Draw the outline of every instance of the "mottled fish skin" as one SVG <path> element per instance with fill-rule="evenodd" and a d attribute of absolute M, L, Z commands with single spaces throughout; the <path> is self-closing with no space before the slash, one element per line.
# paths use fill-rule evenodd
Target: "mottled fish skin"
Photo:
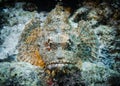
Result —
<path fill-rule="evenodd" d="M 81 68 L 82 62 L 81 60 L 84 60 L 97 59 L 98 47 L 99 46 L 98 43 L 97 38 L 94 32 L 91 28 L 92 28 L 88 22 L 82 21 L 79 22 L 77 28 L 75 28 L 70 24 L 69 20 L 70 16 L 70 11 L 65 8 L 61 6 L 57 5 L 48 15 L 45 21 L 43 26 L 40 26 L 40 23 L 38 19 L 33 19 L 25 25 L 25 28 L 20 38 L 18 48 L 18 58 L 17 56 L 18 61 L 23 61 L 28 62 L 34 65 L 39 66 L 43 68 L 46 68 L 51 69 L 55 67 L 62 67 L 70 65 L 73 65 L 79 68 Z"/>

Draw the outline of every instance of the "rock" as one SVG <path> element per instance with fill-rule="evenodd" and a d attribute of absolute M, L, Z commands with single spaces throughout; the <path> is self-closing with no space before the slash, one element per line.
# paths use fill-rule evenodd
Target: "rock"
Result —
<path fill-rule="evenodd" d="M 2 63 L 0 63 L 0 86 L 43 86 L 41 80 L 40 76 L 43 71 L 41 71 L 41 69 L 37 67 L 31 65 L 27 63 L 21 62 L 20 63 L 16 62 L 12 63 L 6 62 Z"/>
<path fill-rule="evenodd" d="M 120 73 L 117 72 L 108 68 L 109 67 L 105 67 L 105 65 L 101 62 L 99 62 L 95 64 L 96 63 L 84 62 L 82 66 L 82 73 L 81 71 L 82 76 L 85 80 L 88 85 L 89 86 L 119 86 L 120 84 L 119 82 L 114 82 L 114 80 L 111 78 L 114 77 L 115 81 L 118 81 L 120 80 Z M 110 82 L 111 80 L 112 82 Z"/>
<path fill-rule="evenodd" d="M 104 86 L 119 86 L 120 84 L 120 83 L 116 81 L 119 81 L 120 79 L 120 73 L 114 71 L 104 66 L 104 64 L 100 62 L 96 63 L 84 62 L 81 69 L 81 73 L 77 70 L 71 75 L 72 74 L 59 75 L 54 77 L 54 79 L 55 79 L 53 82 L 48 80 L 47 79 L 47 84 L 54 83 L 55 86 L 59 84 L 59 85 L 62 84 L 64 86 L 71 85 L 72 83 L 72 86 Z M 2 62 L 4 63 L 0 63 L 0 86 L 46 86 L 46 81 L 44 77 L 45 71 L 40 68 L 36 66 L 34 66 L 28 63 L 22 62 L 11 62 L 13 63 L 7 62 Z M 57 80 L 58 79 L 60 80 L 56 81 L 55 80 Z M 48 86 L 50 86 L 49 84 Z"/>

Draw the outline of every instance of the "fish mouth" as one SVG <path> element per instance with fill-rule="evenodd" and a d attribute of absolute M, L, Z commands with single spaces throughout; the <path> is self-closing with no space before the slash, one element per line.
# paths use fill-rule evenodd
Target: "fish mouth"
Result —
<path fill-rule="evenodd" d="M 59 60 L 55 61 L 52 61 L 46 64 L 45 68 L 45 72 L 48 76 L 53 77 L 57 76 L 55 77 L 59 76 L 62 76 L 68 74 L 73 74 L 75 71 L 80 70 L 79 66 L 78 65 L 78 61 L 70 60 Z"/>
<path fill-rule="evenodd" d="M 75 66 L 76 62 L 68 61 L 53 61 L 49 63 L 46 65 L 46 68 L 51 70 L 54 69 L 59 68 L 60 69 L 70 67 Z"/>

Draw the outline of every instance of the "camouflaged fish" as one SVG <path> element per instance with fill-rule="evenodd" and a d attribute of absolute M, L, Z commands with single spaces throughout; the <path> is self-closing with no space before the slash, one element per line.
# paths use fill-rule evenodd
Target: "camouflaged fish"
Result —
<path fill-rule="evenodd" d="M 48 14 L 43 26 L 40 25 L 40 23 L 39 19 L 33 19 L 28 23 L 26 24 L 23 32 L 19 41 L 18 50 L 18 58 L 17 56 L 18 61 L 23 61 L 28 62 L 32 64 L 40 67 L 45 69 L 52 70 L 57 70 L 55 69 L 62 70 L 68 70 L 72 68 L 72 67 L 76 67 L 79 69 L 81 68 L 82 62 L 82 61 L 87 60 L 93 59 L 97 59 L 98 51 L 98 43 L 97 38 L 94 32 L 89 23 L 83 20 L 79 21 L 78 25 L 76 27 L 70 23 L 70 11 L 63 7 L 58 5 Z"/>

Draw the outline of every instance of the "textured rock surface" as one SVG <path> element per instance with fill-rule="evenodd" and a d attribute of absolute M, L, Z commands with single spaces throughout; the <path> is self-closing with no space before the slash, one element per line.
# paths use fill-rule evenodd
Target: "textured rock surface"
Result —
<path fill-rule="evenodd" d="M 88 62 L 84 62 L 82 68 L 81 68 L 81 72 L 82 74 L 78 76 L 78 75 L 80 72 L 80 71 L 76 71 L 74 74 L 70 75 L 62 75 L 58 76 L 59 78 L 58 84 L 57 82 L 55 85 L 55 81 L 53 82 L 52 81 L 50 82 L 47 81 L 49 86 L 51 86 L 50 83 L 53 84 L 56 86 L 61 83 L 61 85 L 66 86 L 66 85 L 79 86 L 85 86 L 83 85 L 90 86 L 97 86 L 95 85 L 104 86 L 109 86 L 113 85 L 115 86 L 119 86 L 120 83 L 118 82 L 120 79 L 120 74 L 114 71 L 107 68 L 102 64 L 101 63 L 95 64 Z M 46 86 L 45 83 L 46 85 L 45 81 L 46 81 L 44 76 L 45 74 L 44 70 L 36 66 L 34 66 L 28 63 L 22 62 L 11 62 L 13 63 L 6 62 L 2 62 L 4 63 L 0 63 L 0 86 L 32 86 Z M 116 80 L 118 80 L 114 82 L 114 79 Z M 57 76 L 56 79 L 57 81 Z"/>
<path fill-rule="evenodd" d="M 120 79 L 120 73 L 117 72 L 110 69 L 106 67 L 105 66 L 102 62 L 100 62 L 96 64 L 88 62 L 84 62 L 82 68 L 82 76 L 85 80 L 88 85 L 89 86 L 109 86 L 113 85 L 118 86 L 120 83 L 119 82 L 115 82 L 114 84 L 112 77 L 115 77 L 116 77 L 116 78 L 114 78 L 114 79 L 119 81 Z M 112 82 L 110 82 L 111 79 Z M 119 76 L 117 77 L 116 76 Z M 93 82 L 95 83 L 92 83 Z"/>
<path fill-rule="evenodd" d="M 41 69 L 31 65 L 31 64 L 20 62 L 22 63 L 18 63 L 14 62 L 15 63 L 3 62 L 5 63 L 0 63 L 0 86 L 43 86 L 41 80 L 43 79 L 38 75 L 41 74 L 39 75 L 43 74 L 43 70 L 42 72 Z"/>
<path fill-rule="evenodd" d="M 69 85 L 73 85 L 73 86 L 77 85 L 81 86 L 82 84 L 84 85 L 83 81 L 82 83 L 80 76 L 82 76 L 78 74 L 80 74 L 80 72 L 76 70 L 77 71 L 73 74 L 72 72 L 72 76 L 69 72 L 69 75 L 61 75 L 61 74 L 55 77 L 56 80 L 55 81 L 53 81 L 45 80 L 46 76 L 45 78 L 45 72 L 38 67 L 32 65 L 27 63 L 21 62 L 17 63 L 19 62 L 8 63 L 10 62 L 2 62 L 4 63 L 0 63 L 0 86 L 45 86 L 49 85 L 47 86 L 56 85 L 54 86 L 60 85 L 60 84 L 64 86 Z M 58 81 L 57 81 L 58 78 L 60 80 Z"/>

